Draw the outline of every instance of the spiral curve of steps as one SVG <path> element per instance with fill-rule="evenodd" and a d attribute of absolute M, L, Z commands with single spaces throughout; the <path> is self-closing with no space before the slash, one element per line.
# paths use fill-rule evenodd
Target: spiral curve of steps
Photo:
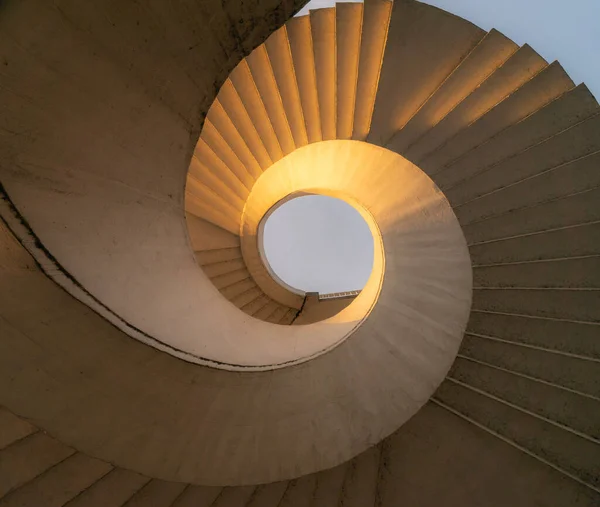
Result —
<path fill-rule="evenodd" d="M 576 86 L 557 61 L 549 64 L 527 45 L 519 47 L 494 29 L 487 33 L 461 18 L 413 0 L 367 0 L 291 17 L 305 2 L 153 2 L 149 4 L 12 1 L 0 10 L 0 36 L 3 40 L 2 105 L 0 264 L 0 405 L 0 506 L 71 506 L 242 507 L 446 505 L 597 505 L 600 500 L 600 106 L 584 84 Z M 382 261 L 363 293 L 337 314 L 310 325 L 295 325 L 304 298 L 275 281 L 262 262 L 255 235 L 265 214 L 283 198 L 311 189 L 357 199 L 380 233 Z M 402 299 L 408 290 L 426 299 Z"/>

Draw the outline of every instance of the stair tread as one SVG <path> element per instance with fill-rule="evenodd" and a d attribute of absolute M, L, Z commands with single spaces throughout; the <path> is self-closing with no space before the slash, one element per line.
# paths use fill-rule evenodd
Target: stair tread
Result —
<path fill-rule="evenodd" d="M 214 177 L 220 180 L 244 202 L 249 193 L 249 188 L 234 174 L 205 141 L 201 136 L 194 151 L 194 157 L 207 169 L 211 172 Z"/>
<path fill-rule="evenodd" d="M 204 165 L 195 154 L 190 163 L 188 174 L 188 182 L 190 177 L 195 179 L 210 190 L 215 194 L 229 203 L 229 205 L 239 210 L 243 210 L 244 201 L 225 181 Z"/>
<path fill-rule="evenodd" d="M 202 486 L 190 485 L 177 500 L 176 504 L 172 507 L 211 507 L 223 488 L 219 487 Z"/>
<path fill-rule="evenodd" d="M 487 142 L 458 160 L 442 172 L 433 176 L 436 182 L 445 192 L 453 207 L 470 201 L 488 192 L 496 190 L 520 177 L 534 174 L 597 152 L 600 148 L 600 114 L 594 114 L 599 108 L 580 100 L 578 96 L 567 93 L 523 121 L 508 128 Z M 498 171 L 499 177 L 492 177 L 492 173 Z"/>
<path fill-rule="evenodd" d="M 359 63 L 356 91 L 356 102 L 354 108 L 353 132 L 352 139 L 364 141 L 370 131 L 372 117 L 379 81 L 392 7 L 393 3 L 387 0 L 371 0 L 364 3 Z"/>
<path fill-rule="evenodd" d="M 450 165 L 452 161 L 470 150 L 475 148 L 505 129 L 534 113 L 564 93 L 573 88 L 574 84 L 564 70 L 557 62 L 553 62 L 509 96 L 469 126 L 461 131 L 447 144 L 428 160 L 429 167 L 431 172 L 434 165 L 441 168 L 445 165 Z"/>
<path fill-rule="evenodd" d="M 541 458 L 554 464 L 561 469 L 597 487 L 600 480 L 593 470 L 597 464 L 597 452 L 596 445 L 551 424 L 493 399 L 447 380 L 440 387 L 434 396 L 447 405 L 464 414 L 497 433 L 513 441 Z"/>
<path fill-rule="evenodd" d="M 278 507 L 288 486 L 289 482 L 283 481 L 258 486 L 252 497 L 246 507 Z"/>
<path fill-rule="evenodd" d="M 166 481 L 157 479 L 152 479 L 136 492 L 133 495 L 122 507 L 163 507 L 170 506 L 185 489 L 186 485 L 182 483 Z"/>
<path fill-rule="evenodd" d="M 298 86 L 296 79 L 286 27 L 285 26 L 275 32 L 265 41 L 265 46 L 277 86 L 282 102 L 286 118 L 293 137 L 294 147 L 298 148 L 307 144 L 308 140 L 307 135 Z"/>
<path fill-rule="evenodd" d="M 343 489 L 344 483 L 349 466 L 345 463 L 341 465 L 325 471 L 318 473 L 316 479 L 316 486 L 313 498 L 313 507 L 329 507 L 333 505 L 339 505 L 340 500 Z"/>
<path fill-rule="evenodd" d="M 336 51 L 336 12 L 335 8 L 324 8 L 310 11 L 310 18 L 314 57 L 317 89 L 322 135 L 323 140 L 331 140 L 336 139 Z"/>
<path fill-rule="evenodd" d="M 35 432 L 36 428 L 25 420 L 16 416 L 4 407 L 0 406 L 0 450 L 14 442 Z"/>
<path fill-rule="evenodd" d="M 5 507 L 30 506 L 61 507 L 70 500 L 93 484 L 102 477 L 111 471 L 112 466 L 108 463 L 97 460 L 80 453 L 76 453 L 54 466 L 13 492 L 0 499 L 0 506 Z"/>
<path fill-rule="evenodd" d="M 268 153 L 272 164 L 283 157 L 283 151 L 256 84 L 255 83 L 246 59 L 243 59 L 230 75 L 230 79 L 248 114 L 257 133 L 259 138 L 264 145 Z"/>
<path fill-rule="evenodd" d="M 559 389 L 548 384 L 540 383 L 521 376 L 512 375 L 507 372 L 461 358 L 457 358 L 450 371 L 449 376 L 507 401 L 532 412 L 595 438 L 600 438 L 600 406 L 595 400 L 578 395 L 572 392 Z"/>
<path fill-rule="evenodd" d="M 123 505 L 138 491 L 147 484 L 150 479 L 141 475 L 125 469 L 119 468 L 115 468 L 65 505 L 65 507 L 110 507 Z"/>
<path fill-rule="evenodd" d="M 10 492 L 32 480 L 48 469 L 72 455 L 76 451 L 41 432 L 36 432 L 0 451 L 0 494 L 0 499 Z"/>
<path fill-rule="evenodd" d="M 263 171 L 272 165 L 272 161 L 268 152 L 244 104 L 230 78 L 228 78 L 222 86 L 217 97 L 219 102 L 239 133 Z"/>
<path fill-rule="evenodd" d="M 415 143 L 408 150 L 404 155 L 412 161 L 416 163 L 427 172 L 427 158 L 434 155 L 436 149 L 441 148 L 450 138 L 476 120 L 547 66 L 546 61 L 529 46 L 525 44 L 514 53 L 478 87 L 452 110 L 439 122 Z"/>
<path fill-rule="evenodd" d="M 515 175 L 502 183 L 496 190 L 488 191 L 477 198 L 455 208 L 454 212 L 462 225 L 468 225 L 538 203 L 584 192 L 600 186 L 600 172 L 596 170 L 600 162 L 600 151 L 551 168 L 544 171 L 535 170 L 535 174 Z"/>
<path fill-rule="evenodd" d="M 261 98 L 282 150 L 283 155 L 289 154 L 295 149 L 295 145 L 290 125 L 286 116 L 282 99 L 273 71 L 273 67 L 266 49 L 265 45 L 261 45 L 252 52 L 246 59 L 248 65 L 253 79 Z"/>
<path fill-rule="evenodd" d="M 465 59 L 461 61 L 457 67 L 401 130 L 397 132 L 386 146 L 396 152 L 403 153 L 428 130 L 436 125 L 453 109 L 508 59 L 518 48 L 516 44 L 496 30 L 490 30 Z"/>
<path fill-rule="evenodd" d="M 222 203 L 224 202 L 219 200 L 211 193 L 207 191 L 201 191 L 200 187 L 193 192 L 186 190 L 185 207 L 186 212 L 220 227 L 235 235 L 239 228 L 240 214 L 233 211 Z"/>
<path fill-rule="evenodd" d="M 286 25 L 293 62 L 293 66 L 298 86 L 306 128 L 308 143 L 322 141 L 321 124 L 318 99 L 311 27 L 309 15 L 290 19 Z"/>
<path fill-rule="evenodd" d="M 229 145 L 209 119 L 207 118 L 204 123 L 201 135 L 202 140 L 209 146 L 212 151 L 243 186 L 250 192 L 254 183 L 251 173 L 243 164 Z"/>
<path fill-rule="evenodd" d="M 362 28 L 363 4 L 359 3 L 337 3 L 336 8 L 336 86 L 337 107 L 336 118 L 336 139 L 351 139 L 353 134 L 354 112 L 356 100 L 356 92 Z"/>
<path fill-rule="evenodd" d="M 367 138 L 369 142 L 383 146 L 396 132 L 402 128 L 432 93 L 444 81 L 460 62 L 485 35 L 484 31 L 463 19 L 421 3 L 420 2 L 394 2 L 372 121 L 371 130 Z"/>
<path fill-rule="evenodd" d="M 261 167 L 252 152 L 247 145 L 244 139 L 227 113 L 217 96 L 207 115 L 207 119 L 215 128 L 230 148 L 235 156 L 244 167 L 254 182 L 262 172 Z M 220 94 L 221 97 L 226 94 Z"/>

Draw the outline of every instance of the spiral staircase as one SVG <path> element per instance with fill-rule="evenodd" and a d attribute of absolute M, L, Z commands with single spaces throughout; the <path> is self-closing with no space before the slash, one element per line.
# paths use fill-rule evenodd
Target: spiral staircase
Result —
<path fill-rule="evenodd" d="M 592 506 L 600 504 L 600 106 L 584 84 L 576 86 L 557 61 L 549 64 L 527 45 L 520 47 L 495 30 L 486 32 L 463 19 L 413 0 L 370 0 L 311 11 L 309 16 L 294 17 L 303 0 L 95 2 L 25 0 L 5 2 L 0 8 L 0 104 L 0 182 L 0 506 L 304 507 L 423 506 Z M 288 198 L 308 193 L 332 195 L 353 204 L 369 224 L 375 245 L 374 269 L 366 287 L 354 298 L 306 305 L 306 295 L 280 282 L 264 262 L 260 237 L 265 217 Z"/>

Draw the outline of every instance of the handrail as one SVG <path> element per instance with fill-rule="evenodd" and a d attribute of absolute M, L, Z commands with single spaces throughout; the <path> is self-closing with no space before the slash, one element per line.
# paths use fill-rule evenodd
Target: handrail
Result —
<path fill-rule="evenodd" d="M 347 297 L 355 297 L 359 295 L 361 291 L 362 290 L 354 290 L 350 291 L 338 292 L 333 293 L 323 294 L 319 294 L 319 300 L 332 299 Z"/>

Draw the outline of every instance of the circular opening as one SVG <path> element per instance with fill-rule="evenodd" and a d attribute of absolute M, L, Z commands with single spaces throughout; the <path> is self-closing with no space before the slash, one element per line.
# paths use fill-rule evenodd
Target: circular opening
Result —
<path fill-rule="evenodd" d="M 327 294 L 361 290 L 366 284 L 373 269 L 374 241 L 369 227 L 361 215 L 354 207 L 340 199 L 321 195 L 305 195 L 287 201 L 275 208 L 266 219 L 262 233 L 262 249 L 267 266 L 276 277 L 292 288 L 305 292 L 316 292 Z"/>

